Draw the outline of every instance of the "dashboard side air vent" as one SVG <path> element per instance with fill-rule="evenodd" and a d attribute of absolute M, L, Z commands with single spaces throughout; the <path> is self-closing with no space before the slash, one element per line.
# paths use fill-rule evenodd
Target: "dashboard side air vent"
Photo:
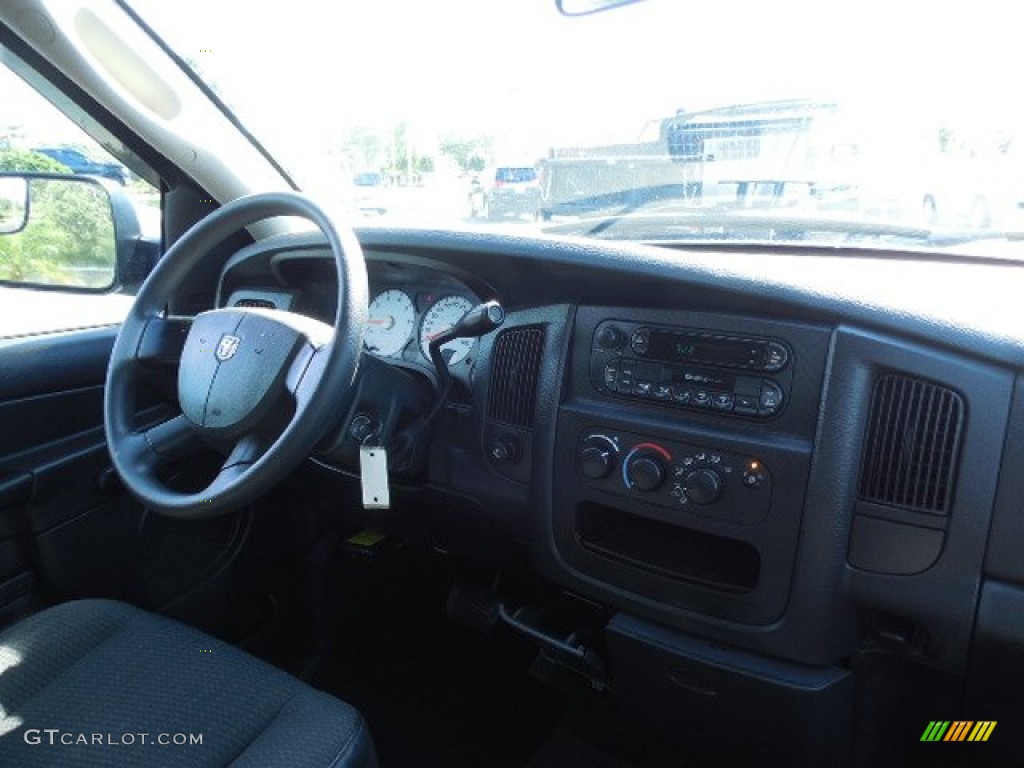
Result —
<path fill-rule="evenodd" d="M 495 422 L 511 426 L 529 429 L 533 426 L 542 357 L 544 334 L 543 329 L 526 327 L 511 329 L 501 332 L 495 343 L 492 361 L 490 394 L 488 404 L 488 417 Z"/>
<path fill-rule="evenodd" d="M 869 426 L 862 462 L 859 495 L 862 500 L 912 511 L 943 515 L 949 512 L 958 464 L 965 414 L 963 398 L 952 390 L 921 380 L 896 374 L 887 374 L 878 379 L 874 387 Z"/>

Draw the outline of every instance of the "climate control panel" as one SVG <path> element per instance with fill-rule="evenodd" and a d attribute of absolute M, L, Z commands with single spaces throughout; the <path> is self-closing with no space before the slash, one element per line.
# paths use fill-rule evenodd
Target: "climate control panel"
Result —
<path fill-rule="evenodd" d="M 597 427 L 580 434 L 577 451 L 577 471 L 587 484 L 608 493 L 632 497 L 678 510 L 707 515 L 726 521 L 750 525 L 758 523 L 768 515 L 771 506 L 772 482 L 769 470 L 761 459 L 703 446 L 647 438 L 641 435 Z"/>

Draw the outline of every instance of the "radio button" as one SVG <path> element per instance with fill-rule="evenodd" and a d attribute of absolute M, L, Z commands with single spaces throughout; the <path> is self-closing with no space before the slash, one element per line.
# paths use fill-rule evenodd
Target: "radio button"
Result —
<path fill-rule="evenodd" d="M 672 385 L 665 383 L 658 383 L 653 390 L 653 398 L 660 400 L 667 400 L 673 397 Z"/>
<path fill-rule="evenodd" d="M 745 395 L 739 395 L 735 397 L 734 406 L 734 412 L 741 415 L 757 415 L 759 406 L 759 398 Z"/>
<path fill-rule="evenodd" d="M 619 360 L 615 359 L 607 363 L 604 368 L 603 376 L 603 380 L 605 387 L 615 390 L 619 372 Z"/>
<path fill-rule="evenodd" d="M 783 399 L 783 394 L 781 388 L 777 385 L 771 382 L 765 382 L 762 386 L 759 407 L 759 414 L 767 416 L 774 415 L 781 407 Z"/>
<path fill-rule="evenodd" d="M 692 401 L 695 406 L 706 408 L 711 406 L 712 402 L 711 395 L 706 391 L 702 390 L 698 390 L 694 392 Z"/>
<path fill-rule="evenodd" d="M 632 392 L 633 395 L 641 397 L 651 397 L 653 384 L 649 381 L 637 381 L 634 385 Z"/>
<path fill-rule="evenodd" d="M 783 345 L 777 342 L 770 342 L 766 350 L 763 369 L 770 372 L 774 372 L 782 369 L 787 365 L 789 358 L 789 354 L 787 348 Z"/>
<path fill-rule="evenodd" d="M 617 383 L 617 390 L 622 394 L 632 394 L 634 381 L 635 366 L 635 362 L 630 360 L 622 360 L 620 366 Z"/>
<path fill-rule="evenodd" d="M 712 405 L 714 409 L 724 411 L 730 411 L 733 409 L 734 401 L 733 395 L 728 393 L 715 393 L 713 397 Z"/>
<path fill-rule="evenodd" d="M 693 392 L 691 389 L 684 387 L 676 386 L 672 388 L 672 399 L 677 403 L 684 405 L 690 404 L 693 398 Z"/>

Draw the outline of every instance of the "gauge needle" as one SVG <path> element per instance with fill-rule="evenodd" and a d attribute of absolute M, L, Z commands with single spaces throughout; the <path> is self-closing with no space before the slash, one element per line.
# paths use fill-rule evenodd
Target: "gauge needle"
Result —
<path fill-rule="evenodd" d="M 375 325 L 384 326 L 386 330 L 392 328 L 395 324 L 395 320 L 393 316 L 387 316 L 378 318 L 372 317 L 367 318 L 367 323 L 371 325 Z"/>

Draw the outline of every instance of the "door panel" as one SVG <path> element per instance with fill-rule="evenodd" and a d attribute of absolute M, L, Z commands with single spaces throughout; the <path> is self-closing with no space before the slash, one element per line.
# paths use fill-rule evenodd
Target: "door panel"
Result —
<path fill-rule="evenodd" d="M 102 386 L 109 357 L 117 331 L 113 326 L 72 332 L 5 339 L 0 339 L 0 404 L 31 397 Z M 0 457 L 12 451 L 12 442 L 24 447 L 25 441 L 6 427 L 0 433 Z M 50 424 L 36 424 L 32 427 L 43 431 L 43 440 L 49 439 L 44 432 L 49 429 L 51 435 L 64 429 L 59 422 Z"/>
<path fill-rule="evenodd" d="M 38 577 L 35 535 L 74 510 L 84 510 L 95 504 L 100 493 L 89 474 L 102 468 L 102 382 L 106 363 L 116 333 L 114 329 L 105 329 L 0 341 L 0 618 L 31 606 L 37 596 Z"/>
<path fill-rule="evenodd" d="M 103 380 L 116 329 L 108 328 L 0 341 L 0 622 L 41 602 L 53 602 L 76 597 L 97 596 L 120 598 L 158 611 L 198 585 L 222 567 L 244 543 L 246 529 L 239 514 L 205 522 L 174 522 L 149 514 L 124 492 L 111 467 L 103 430 Z M 149 396 L 143 400 L 157 404 L 160 398 Z"/>

